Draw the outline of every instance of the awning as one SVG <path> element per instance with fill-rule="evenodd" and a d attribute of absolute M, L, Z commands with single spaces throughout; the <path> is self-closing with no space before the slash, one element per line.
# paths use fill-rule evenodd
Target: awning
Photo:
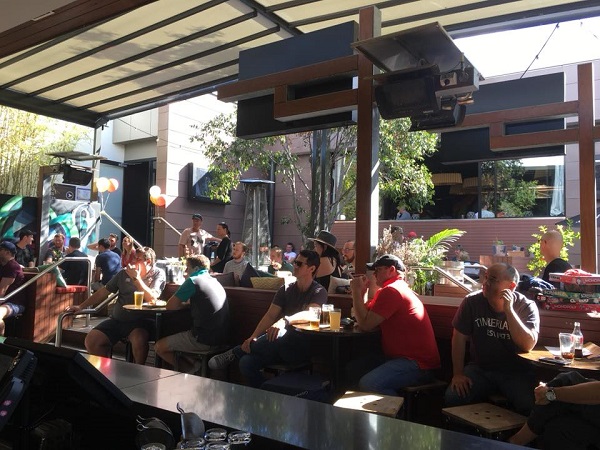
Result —
<path fill-rule="evenodd" d="M 373 4 L 372 0 L 158 0 L 107 0 L 100 2 L 89 0 L 40 0 L 29 2 L 8 2 L 0 20 L 0 104 L 6 105 L 89 126 L 96 126 L 114 118 L 214 91 L 217 86 L 237 79 L 239 51 L 352 20 L 358 22 L 358 10 Z M 375 3 L 382 13 L 382 35 L 437 21 L 455 38 L 468 35 L 600 15 L 600 1 L 495 1 L 447 0 L 443 2 L 389 0 Z"/>

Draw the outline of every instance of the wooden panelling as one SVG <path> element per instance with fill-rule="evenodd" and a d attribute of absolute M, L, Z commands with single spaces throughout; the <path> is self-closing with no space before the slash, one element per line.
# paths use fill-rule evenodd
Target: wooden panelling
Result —
<path fill-rule="evenodd" d="M 455 228 L 467 232 L 455 243 L 461 245 L 469 254 L 471 262 L 479 262 L 480 255 L 491 255 L 493 242 L 497 239 L 501 239 L 509 248 L 513 245 L 528 247 L 534 243 L 533 233 L 538 233 L 540 224 L 552 228 L 559 218 L 549 218 L 526 218 L 512 219 L 508 218 L 488 219 L 425 220 L 387 221 L 379 221 L 379 237 L 382 237 L 382 230 L 392 225 L 396 225 L 403 228 L 405 236 L 409 231 L 414 231 L 425 239 L 446 228 Z M 342 246 L 346 240 L 355 239 L 355 221 L 335 221 L 331 231 L 337 238 L 338 246 Z"/>

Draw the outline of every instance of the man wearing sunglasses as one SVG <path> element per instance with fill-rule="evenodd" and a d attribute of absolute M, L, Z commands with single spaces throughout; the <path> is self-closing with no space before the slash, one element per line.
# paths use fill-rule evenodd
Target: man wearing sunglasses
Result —
<path fill-rule="evenodd" d="M 279 363 L 299 363 L 310 359 L 308 337 L 294 330 L 288 321 L 293 321 L 295 315 L 307 310 L 311 306 L 320 306 L 327 302 L 327 291 L 313 279 L 319 266 L 320 258 L 316 251 L 302 250 L 293 262 L 296 281 L 287 287 L 283 286 L 278 290 L 269 309 L 260 321 L 252 335 L 240 345 L 224 353 L 211 358 L 208 365 L 212 369 L 223 369 L 238 359 L 240 370 L 248 384 L 253 387 L 260 387 L 265 380 L 261 369 L 269 365 Z"/>
<path fill-rule="evenodd" d="M 405 265 L 396 255 L 387 254 L 381 256 L 373 263 L 367 264 L 367 268 L 375 272 L 371 281 L 364 275 L 354 277 L 350 285 L 352 291 L 354 314 L 360 328 L 367 331 L 379 327 L 381 331 L 381 351 L 351 362 L 348 367 L 348 373 L 352 381 L 357 380 L 360 391 L 375 392 L 386 395 L 396 395 L 399 388 L 428 382 L 434 378 L 432 371 L 440 367 L 440 358 L 432 325 L 423 304 L 404 280 Z M 372 300 L 365 302 L 369 285 L 374 281 L 379 287 Z"/>

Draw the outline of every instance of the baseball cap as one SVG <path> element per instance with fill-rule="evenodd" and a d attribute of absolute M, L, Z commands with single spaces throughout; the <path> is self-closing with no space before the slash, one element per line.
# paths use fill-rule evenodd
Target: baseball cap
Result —
<path fill-rule="evenodd" d="M 192 215 L 192 219 L 196 219 L 203 220 L 203 218 L 201 214 L 200 214 L 197 213 Z"/>
<path fill-rule="evenodd" d="M 24 229 L 19 232 L 19 239 L 23 239 L 21 238 L 28 236 L 32 236 L 36 234 L 32 231 L 28 229 Z"/>
<path fill-rule="evenodd" d="M 4 249 L 10 251 L 14 256 L 16 253 L 16 246 L 12 243 L 8 241 L 4 241 L 0 243 L 0 249 Z"/>
<path fill-rule="evenodd" d="M 404 264 L 400 258 L 394 255 L 390 254 L 386 254 L 381 256 L 373 263 L 367 263 L 366 265 L 369 270 L 373 270 L 378 267 L 395 267 L 399 271 L 405 272 L 405 268 Z"/>

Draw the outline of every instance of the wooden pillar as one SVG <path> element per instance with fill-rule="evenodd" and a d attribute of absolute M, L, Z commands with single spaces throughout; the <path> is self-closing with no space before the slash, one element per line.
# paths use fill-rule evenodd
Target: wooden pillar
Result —
<path fill-rule="evenodd" d="M 593 273 L 597 273 L 597 243 L 596 212 L 597 207 L 596 198 L 595 155 L 593 132 L 594 124 L 594 84 L 593 67 L 591 63 L 578 65 L 579 139 L 579 159 L 580 193 L 581 244 L 581 266 L 583 270 Z"/>
<path fill-rule="evenodd" d="M 355 266 L 357 273 L 365 273 L 365 264 L 370 261 L 374 249 L 377 243 L 378 233 L 378 207 L 379 199 L 378 180 L 379 160 L 378 156 L 379 142 L 379 115 L 377 110 L 374 106 L 374 99 L 372 78 L 374 67 L 371 61 L 362 54 L 359 54 L 358 65 L 357 147 L 356 217 L 355 248 L 356 257 Z M 379 9 L 371 7 L 359 10 L 359 40 L 365 40 L 379 35 L 381 26 L 381 15 Z"/>

